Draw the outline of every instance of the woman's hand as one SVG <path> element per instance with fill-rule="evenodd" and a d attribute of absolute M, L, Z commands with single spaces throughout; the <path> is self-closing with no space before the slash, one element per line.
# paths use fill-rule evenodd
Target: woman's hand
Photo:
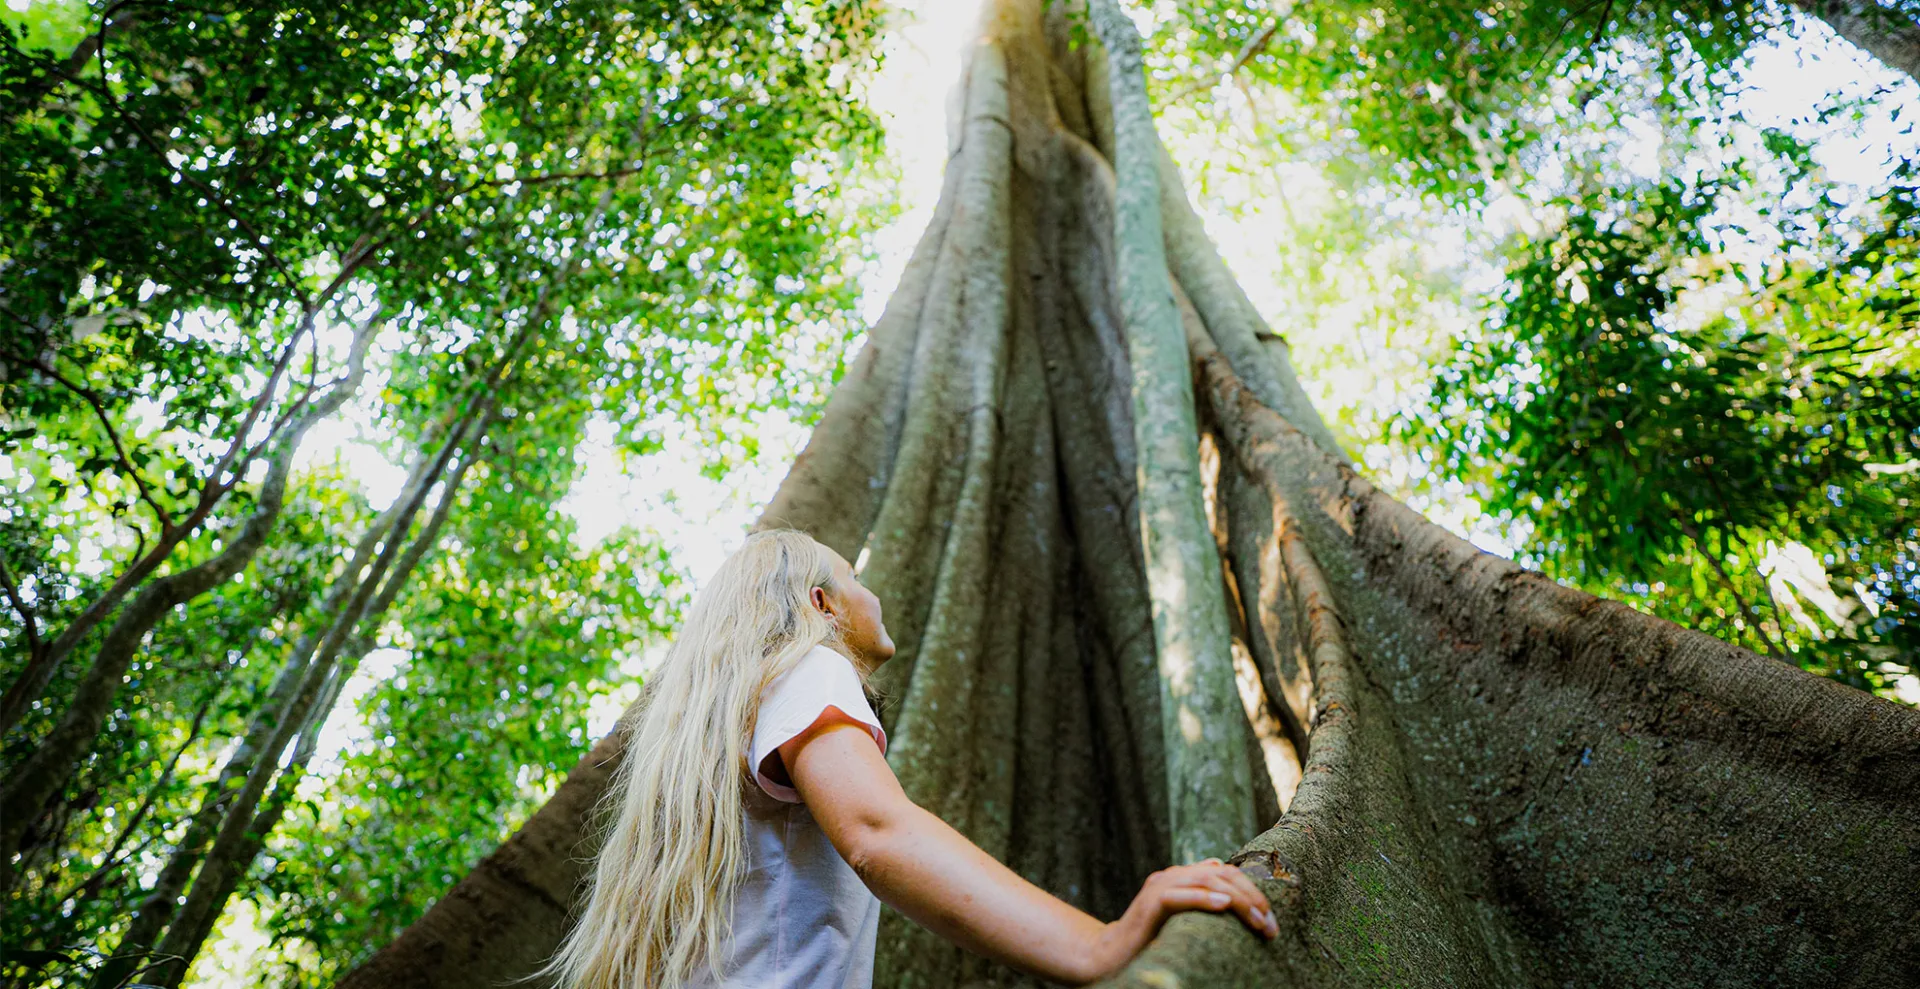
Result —
<path fill-rule="evenodd" d="M 1278 935 L 1268 898 L 1237 868 L 1211 858 L 1198 863 L 1170 868 L 1151 874 L 1122 918 L 1108 925 L 1092 947 L 1091 963 L 1097 979 L 1113 972 L 1131 960 L 1153 938 L 1167 918 L 1176 913 L 1191 910 L 1222 912 L 1231 910 L 1251 929 L 1266 939 Z"/>
<path fill-rule="evenodd" d="M 1040 889 L 987 854 L 954 829 L 907 798 L 871 736 L 862 727 L 824 715 L 818 724 L 780 747 L 779 753 L 797 790 L 828 840 L 875 894 L 920 925 L 969 950 L 1054 982 L 1083 986 L 1125 965 L 1156 933 L 1167 916 L 1184 910 L 1235 911 L 1256 931 L 1271 938 L 1275 929 L 1268 901 L 1244 874 L 1215 860 L 1167 869 L 1152 875 L 1121 920 L 1108 925 Z"/>

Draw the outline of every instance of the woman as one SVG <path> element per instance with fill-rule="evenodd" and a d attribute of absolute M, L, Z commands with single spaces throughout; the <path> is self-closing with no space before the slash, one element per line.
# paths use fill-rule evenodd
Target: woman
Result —
<path fill-rule="evenodd" d="M 1055 982 L 1082 984 L 1114 971 L 1140 950 L 1169 915 L 1186 910 L 1232 911 L 1267 938 L 1277 932 L 1267 900 L 1240 871 L 1213 860 L 1156 872 L 1118 922 L 1102 923 L 1024 880 L 905 796 L 884 758 L 886 736 L 861 689 L 865 678 L 894 654 L 876 595 L 859 584 L 844 558 L 796 530 L 754 533 L 702 590 L 651 687 L 646 709 L 628 725 L 627 754 L 614 790 L 618 812 L 600 852 L 586 909 L 548 970 L 574 989 L 735 986 L 759 989 L 867 989 L 871 981 L 880 900 L 967 949 Z"/>

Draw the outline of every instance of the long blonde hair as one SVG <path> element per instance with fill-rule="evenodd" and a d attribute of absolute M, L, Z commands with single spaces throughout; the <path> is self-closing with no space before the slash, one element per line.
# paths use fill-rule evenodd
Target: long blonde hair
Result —
<path fill-rule="evenodd" d="M 762 689 L 817 645 L 838 642 L 837 629 L 809 600 L 812 588 L 833 589 L 833 557 L 804 532 L 780 529 L 752 533 L 700 591 L 666 659 L 650 680 L 645 707 L 626 723 L 625 755 L 608 798 L 612 815 L 578 922 L 542 973 L 573 989 L 650 989 L 683 985 L 704 964 L 720 965 L 731 928 L 732 904 L 747 864 L 743 832 L 744 788 L 752 778 L 747 756 Z"/>

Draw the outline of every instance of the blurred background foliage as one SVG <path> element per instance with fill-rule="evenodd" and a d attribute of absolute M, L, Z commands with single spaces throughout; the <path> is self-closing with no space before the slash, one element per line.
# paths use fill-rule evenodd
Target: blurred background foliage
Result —
<path fill-rule="evenodd" d="M 690 591 L 686 528 L 734 529 L 822 402 L 899 262 L 888 222 L 921 223 L 933 174 L 897 177 L 898 134 L 937 103 L 951 76 L 881 83 L 917 13 L 872 1 L 123 4 L 14 0 L 0 16 L 0 551 L 7 620 L 0 623 L 1 979 L 9 986 L 325 985 L 407 924 L 540 803 L 627 701 Z M 1885 696 L 1920 704 L 1914 631 L 1920 593 L 1920 395 L 1916 395 L 1914 81 L 1833 34 L 1915 32 L 1908 5 L 1758 4 L 1160 1 L 1136 4 L 1166 139 L 1242 283 L 1290 341 L 1324 413 L 1374 478 L 1439 521 L 1553 576 Z M 593 492 L 611 472 L 653 482 L 659 526 Z M 967 22 L 938 4 L 916 16 Z"/>

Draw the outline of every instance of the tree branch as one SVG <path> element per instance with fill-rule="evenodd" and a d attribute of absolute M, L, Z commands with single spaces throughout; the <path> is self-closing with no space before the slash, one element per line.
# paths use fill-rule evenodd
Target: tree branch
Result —
<path fill-rule="evenodd" d="M 115 17 L 120 11 L 143 0 L 121 0 L 102 13 L 100 28 L 84 36 L 63 60 L 64 71 L 49 71 L 22 87 L 24 98 L 19 101 L 22 108 L 13 115 L 14 120 L 36 110 L 41 99 L 54 90 L 60 81 L 69 81 L 78 76 L 93 59 L 105 50 L 106 41 L 110 36 L 124 32 L 136 23 L 138 14 L 130 13 L 124 17 Z"/>
<path fill-rule="evenodd" d="M 141 497 L 154 512 L 161 527 L 163 537 L 172 531 L 173 521 L 169 513 L 160 506 L 138 471 L 131 462 L 101 400 L 89 389 L 65 378 L 45 360 L 36 358 L 27 363 L 83 399 L 92 409 L 112 444 L 122 468 L 128 473 Z"/>
<path fill-rule="evenodd" d="M 150 551 L 145 548 L 144 533 L 133 563 L 84 609 L 21 671 L 0 701 L 0 736 L 4 734 L 18 722 L 26 707 L 51 678 L 54 672 L 85 636 L 101 623 L 126 596 L 167 558 L 178 543 L 202 524 L 227 491 L 238 481 L 239 472 L 235 470 L 233 480 L 223 483 L 220 478 L 232 468 L 236 457 L 243 448 L 245 437 L 278 387 L 278 383 L 296 352 L 300 334 L 311 328 L 310 318 L 289 340 L 261 392 L 257 396 L 232 444 L 206 480 L 195 508 L 172 529 L 163 531 Z M 0 878 L 6 874 L 4 863 L 0 863 Z"/>
<path fill-rule="evenodd" d="M 101 14 L 99 28 L 85 36 L 75 47 L 66 60 L 66 70 L 68 74 L 76 74 L 97 56 L 104 56 L 107 40 L 111 35 L 120 33 L 129 28 L 138 20 L 137 11 L 122 19 L 116 16 L 126 8 L 139 5 L 143 0 L 120 0 L 106 8 Z"/>
<path fill-rule="evenodd" d="M 1265 48 L 1281 25 L 1283 19 L 1275 19 L 1243 45 L 1229 65 L 1217 72 L 1210 79 L 1193 82 L 1170 96 L 1165 103 L 1170 106 L 1179 103 L 1197 93 L 1209 91 L 1222 81 L 1233 76 Z"/>
<path fill-rule="evenodd" d="M 335 410 L 356 390 L 364 373 L 364 356 L 380 322 L 377 308 L 359 330 L 350 359 L 350 376 L 298 419 L 277 443 L 254 512 L 219 553 L 204 562 L 148 583 L 118 616 L 97 651 L 94 662 L 72 694 L 65 712 L 33 751 L 10 771 L 0 789 L 0 799 L 9 811 L 0 821 L 0 892 L 10 888 L 15 876 L 9 864 L 28 826 L 91 749 L 127 667 L 137 653 L 144 636 L 177 605 L 190 601 L 244 569 L 264 544 L 280 514 L 293 458 L 307 431 Z M 38 684 L 29 683 L 25 672 L 13 687 L 37 692 L 44 684 L 50 667 L 44 663 L 31 674 L 41 677 Z"/>
<path fill-rule="evenodd" d="M 0 582 L 11 605 L 21 618 L 23 633 L 27 641 L 29 657 L 37 657 L 41 650 L 41 641 L 38 634 L 37 622 L 31 609 L 26 606 L 19 594 L 17 586 L 7 571 L 4 560 L 0 560 Z"/>

